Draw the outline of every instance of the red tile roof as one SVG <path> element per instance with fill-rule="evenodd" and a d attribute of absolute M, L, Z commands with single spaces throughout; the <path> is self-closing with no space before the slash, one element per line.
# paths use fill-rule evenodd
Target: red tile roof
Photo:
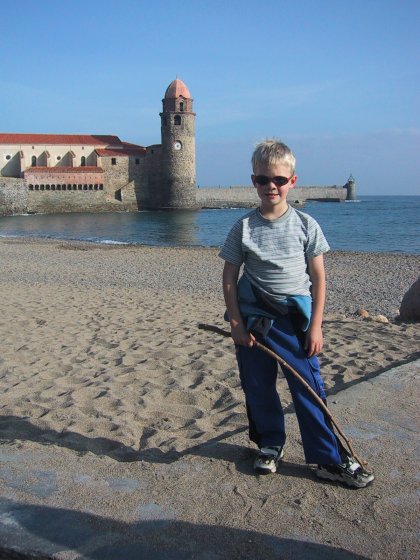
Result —
<path fill-rule="evenodd" d="M 25 169 L 25 173 L 59 173 L 93 173 L 91 172 L 103 173 L 103 168 L 94 166 L 72 167 L 67 166 L 49 167 L 44 167 L 38 166 L 36 167 L 29 167 Z"/>
<path fill-rule="evenodd" d="M 117 146 L 123 146 L 123 144 L 117 136 L 107 135 L 92 135 L 70 134 L 34 134 L 12 133 L 0 133 L 0 144 L 20 144 L 63 145 L 100 145 L 116 147 Z"/>
<path fill-rule="evenodd" d="M 140 149 L 145 150 L 145 148 L 146 147 L 135 144 L 123 141 L 121 142 L 124 148 L 135 149 Z"/>

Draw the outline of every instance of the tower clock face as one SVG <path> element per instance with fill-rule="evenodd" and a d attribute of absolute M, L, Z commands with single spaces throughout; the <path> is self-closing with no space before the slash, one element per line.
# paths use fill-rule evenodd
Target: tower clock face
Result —
<path fill-rule="evenodd" d="M 181 150 L 182 146 L 181 142 L 177 141 L 174 144 L 174 149 L 177 150 Z"/>

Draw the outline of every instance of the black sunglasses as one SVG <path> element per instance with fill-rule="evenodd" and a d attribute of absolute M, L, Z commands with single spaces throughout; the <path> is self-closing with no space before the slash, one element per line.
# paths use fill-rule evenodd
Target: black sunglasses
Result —
<path fill-rule="evenodd" d="M 263 175 L 258 175 L 253 177 L 256 183 L 263 186 L 271 182 L 272 182 L 278 187 L 284 186 L 285 185 L 290 181 L 293 176 L 293 175 L 289 178 L 281 176 L 270 177 Z"/>

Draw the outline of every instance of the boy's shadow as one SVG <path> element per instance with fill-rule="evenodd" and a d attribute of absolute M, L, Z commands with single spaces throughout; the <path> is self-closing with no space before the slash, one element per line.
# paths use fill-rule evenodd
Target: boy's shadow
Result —
<path fill-rule="evenodd" d="M 141 439 L 139 449 L 135 449 L 117 441 L 102 437 L 91 438 L 71 431 L 60 432 L 50 429 L 41 428 L 31 423 L 30 419 L 26 417 L 10 416 L 2 416 L 0 420 L 0 442 L 10 442 L 15 440 L 36 442 L 42 445 L 54 445 L 72 450 L 80 454 L 90 452 L 99 456 L 107 456 L 119 462 L 144 462 L 170 464 L 187 455 L 200 455 L 204 457 L 233 461 L 247 448 L 219 442 L 220 440 L 245 431 L 246 428 L 239 428 L 224 433 L 209 440 L 204 443 L 195 445 L 182 451 L 172 450 L 165 452 L 158 448 L 141 449 L 144 444 Z"/>
<path fill-rule="evenodd" d="M 51 429 L 46 429 L 33 425 L 27 417 L 8 416 L 0 417 L 0 442 L 16 440 L 31 441 L 45 445 L 55 445 L 73 450 L 80 454 L 90 452 L 100 456 L 107 456 L 117 461 L 122 462 L 144 461 L 162 463 L 170 463 L 177 459 L 176 454 L 165 453 L 157 449 L 151 449 L 143 451 L 136 450 L 117 441 L 102 437 L 91 438 L 71 431 L 65 431 L 61 432 Z"/>
<path fill-rule="evenodd" d="M 121 443 L 107 438 L 90 438 L 74 432 L 60 432 L 50 429 L 42 429 L 32 424 L 28 419 L 14 416 L 0 417 L 0 442 L 9 442 L 14 440 L 31 441 L 45 445 L 55 445 L 73 450 L 80 454 L 90 452 L 100 456 L 107 456 L 119 462 L 138 462 L 142 461 L 159 464 L 171 464 L 186 456 L 193 455 L 233 463 L 237 471 L 246 475 L 255 476 L 252 466 L 255 451 L 248 447 L 222 441 L 227 438 L 246 431 L 246 428 L 239 428 L 222 434 L 204 443 L 196 445 L 179 452 L 175 451 L 164 452 L 158 448 L 153 448 L 136 450 Z M 303 465 L 298 465 L 282 461 L 279 468 L 282 475 L 299 478 L 313 478 L 309 469 Z"/>

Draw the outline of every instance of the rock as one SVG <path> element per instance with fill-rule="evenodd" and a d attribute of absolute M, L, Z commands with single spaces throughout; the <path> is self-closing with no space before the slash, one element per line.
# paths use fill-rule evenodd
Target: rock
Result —
<path fill-rule="evenodd" d="M 356 311 L 356 315 L 361 316 L 359 317 L 365 318 L 369 317 L 369 315 L 368 311 L 363 308 L 361 308 Z"/>
<path fill-rule="evenodd" d="M 383 315 L 377 315 L 373 317 L 372 320 L 379 323 L 388 324 L 389 322 L 388 318 Z"/>
<path fill-rule="evenodd" d="M 400 315 L 399 319 L 403 321 L 413 321 L 420 322 L 420 276 L 413 284 L 405 294 L 402 301 L 400 308 Z"/>

